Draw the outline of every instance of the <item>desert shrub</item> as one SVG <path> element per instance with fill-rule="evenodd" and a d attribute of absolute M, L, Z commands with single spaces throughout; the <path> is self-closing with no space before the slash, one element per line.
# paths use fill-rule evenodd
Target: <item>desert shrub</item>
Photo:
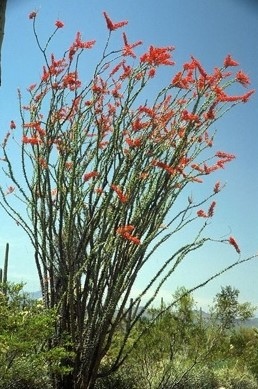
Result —
<path fill-rule="evenodd" d="M 108 376 L 107 377 L 98 379 L 96 383 L 96 389 L 137 389 L 139 388 L 137 376 L 135 373 L 134 369 L 130 369 L 130 367 L 129 366 L 125 364 L 125 366 L 123 366 L 114 373 L 113 373 Z"/>
<path fill-rule="evenodd" d="M 21 357 L 16 360 L 15 361 L 12 366 L 1 380 L 0 385 L 0 389 L 52 389 L 50 382 L 50 378 L 47 369 L 46 364 L 40 364 L 38 360 L 34 360 L 33 355 L 32 357 L 26 356 L 28 357 Z"/>
<path fill-rule="evenodd" d="M 217 383 L 217 387 L 222 386 L 226 388 L 227 389 L 258 389 L 258 383 L 253 374 L 246 369 L 242 370 L 237 367 L 233 367 L 235 368 L 222 368 L 218 370 L 215 372 Z"/>
<path fill-rule="evenodd" d="M 158 389 L 211 389 L 215 388 L 217 389 L 215 376 L 213 371 L 207 367 L 200 366 L 187 371 L 187 368 L 185 366 L 181 366 L 177 371 L 172 372 L 169 380 L 165 386 L 159 386 Z"/>

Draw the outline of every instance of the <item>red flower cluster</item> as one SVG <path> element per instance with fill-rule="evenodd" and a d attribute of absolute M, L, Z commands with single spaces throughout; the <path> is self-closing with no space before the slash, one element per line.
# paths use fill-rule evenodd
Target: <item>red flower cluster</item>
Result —
<path fill-rule="evenodd" d="M 250 84 L 250 80 L 248 76 L 242 71 L 239 71 L 236 75 L 236 80 L 240 83 L 245 87 L 246 87 Z"/>
<path fill-rule="evenodd" d="M 63 72 L 65 69 L 67 65 L 65 59 L 63 58 L 59 60 L 56 60 L 53 54 L 51 56 L 51 63 L 47 70 L 45 66 L 43 66 L 43 74 L 41 78 L 41 80 L 47 82 L 51 75 L 52 76 L 56 76 Z"/>
<path fill-rule="evenodd" d="M 216 101 L 219 102 L 242 102 L 244 103 L 248 101 L 250 97 L 255 91 L 255 90 L 248 91 L 248 92 L 242 95 L 238 95 L 232 96 L 227 95 L 222 89 L 218 87 L 214 87 L 214 89 L 213 89 L 216 95 L 217 99 Z M 240 78 L 236 81 L 240 82 L 246 86 L 249 82 L 249 80 L 248 76 L 247 76 L 242 73 L 241 73 L 240 77 L 238 74 L 238 78 Z"/>
<path fill-rule="evenodd" d="M 190 87 L 190 83 L 192 83 L 193 82 L 192 71 L 186 76 L 184 76 L 182 71 L 179 71 L 173 78 L 171 84 L 175 87 L 182 89 L 187 89 Z"/>
<path fill-rule="evenodd" d="M 106 12 L 103 12 L 104 17 L 106 21 L 107 27 L 110 31 L 113 31 L 122 27 L 128 24 L 128 21 L 123 21 L 115 23 L 113 22 L 107 14 Z"/>
<path fill-rule="evenodd" d="M 165 65 L 169 65 L 170 66 L 175 64 L 175 62 L 171 60 L 171 53 L 174 49 L 175 48 L 171 46 L 165 47 L 158 47 L 150 46 L 149 51 L 141 56 L 140 59 L 141 62 L 153 66 Z"/>
<path fill-rule="evenodd" d="M 217 202 L 213 201 L 210 206 L 207 213 L 203 210 L 202 209 L 197 211 L 197 216 L 199 217 L 208 218 L 213 217 L 214 213 L 214 209 L 216 205 L 216 203 Z"/>
<path fill-rule="evenodd" d="M 153 160 L 152 163 L 153 166 L 156 166 L 161 168 L 165 170 L 171 175 L 173 175 L 175 173 L 175 169 L 171 166 L 161 161 L 155 160 Z"/>
<path fill-rule="evenodd" d="M 192 56 L 191 59 L 192 57 L 193 64 L 195 65 L 195 69 L 196 67 L 199 71 L 202 77 L 205 79 L 207 78 L 207 73 L 201 64 L 197 59 Z"/>
<path fill-rule="evenodd" d="M 232 66 L 238 66 L 239 64 L 238 62 L 231 58 L 233 57 L 231 55 L 227 55 L 227 56 L 224 61 L 224 67 L 226 68 Z"/>
<path fill-rule="evenodd" d="M 124 46 L 122 52 L 123 52 L 123 56 L 130 56 L 134 58 L 136 58 L 136 56 L 134 52 L 133 51 L 134 48 L 142 44 L 142 41 L 138 41 L 134 43 L 130 44 L 128 42 L 127 37 L 125 33 L 123 33 Z"/>
<path fill-rule="evenodd" d="M 64 76 L 63 81 L 63 87 L 68 87 L 72 92 L 81 86 L 81 82 L 78 78 L 78 75 L 76 71 L 74 72 L 68 73 Z"/>
<path fill-rule="evenodd" d="M 234 159 L 235 159 L 235 155 L 227 153 L 221 151 L 217 151 L 215 155 L 216 157 L 221 158 L 217 162 L 215 166 L 218 166 L 220 168 L 224 168 L 225 163 L 230 162 Z"/>
<path fill-rule="evenodd" d="M 195 114 L 191 113 L 186 110 L 183 110 L 181 116 L 182 120 L 194 122 L 199 122 L 199 116 Z"/>
<path fill-rule="evenodd" d="M 100 176 L 98 175 L 100 174 L 96 171 L 91 171 L 93 172 L 85 173 L 83 177 L 83 181 L 85 182 L 91 179 L 92 178 Z"/>
<path fill-rule="evenodd" d="M 37 137 L 31 137 L 23 136 L 22 141 L 25 144 L 38 145 L 43 142 L 41 140 L 41 139 Z"/>
<path fill-rule="evenodd" d="M 82 41 L 80 32 L 77 32 L 75 40 L 69 49 L 69 58 L 71 61 L 74 55 L 77 51 L 79 49 L 91 49 L 94 45 L 96 42 L 95 40 L 87 41 Z"/>
<path fill-rule="evenodd" d="M 140 147 L 142 143 L 142 139 L 140 138 L 138 138 L 132 139 L 128 137 L 124 139 L 126 140 L 125 141 L 128 145 L 128 146 L 133 148 L 136 147 Z"/>
<path fill-rule="evenodd" d="M 141 244 L 141 243 L 140 239 L 135 236 L 131 234 L 135 228 L 133 225 L 124 225 L 126 226 L 122 226 L 118 228 L 117 228 L 116 232 L 125 239 L 126 239 L 132 242 L 137 245 Z"/>
<path fill-rule="evenodd" d="M 115 191 L 119 199 L 122 203 L 126 203 L 128 200 L 128 196 L 125 195 L 122 191 L 119 186 L 112 184 L 111 187 L 111 189 Z"/>

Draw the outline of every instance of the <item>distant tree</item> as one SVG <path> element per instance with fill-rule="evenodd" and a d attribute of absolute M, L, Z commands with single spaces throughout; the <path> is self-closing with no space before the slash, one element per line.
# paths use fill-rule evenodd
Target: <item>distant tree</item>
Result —
<path fill-rule="evenodd" d="M 247 302 L 241 304 L 238 300 L 239 294 L 239 290 L 230 286 L 226 286 L 221 288 L 221 292 L 216 295 L 214 302 L 214 308 L 216 316 L 219 320 L 224 328 L 228 329 L 232 328 L 240 321 L 244 321 L 249 319 L 253 316 L 255 309 L 251 304 Z"/>
<path fill-rule="evenodd" d="M 110 41 L 114 31 L 126 25 L 126 21 L 115 23 L 104 13 L 108 31 L 108 39 L 100 60 L 89 79 L 84 83 L 79 75 L 82 52 L 93 48 L 95 41 L 83 41 L 81 34 L 77 33 L 74 41 L 59 59 L 47 51 L 55 33 L 65 25 L 57 19 L 54 32 L 45 44 L 41 43 L 36 30 L 37 13 L 32 11 L 28 17 L 32 20 L 35 37 L 44 62 L 40 80 L 28 87 L 29 100 L 25 104 L 20 91 L 21 132 L 18 132 L 20 164 L 16 152 L 14 162 L 10 153 L 10 141 L 17 131 L 13 120 L 2 145 L 4 171 L 8 180 L 8 187 L 0 186 L 2 207 L 28 235 L 34 248 L 37 268 L 45 307 L 57 309 L 55 335 L 49 345 L 50 349 L 62 345 L 67 336 L 71 339 L 67 350 L 76 357 L 64 358 L 63 365 L 70 374 L 57 374 L 52 378 L 55 388 L 93 389 L 98 377 L 110 374 L 122 365 L 134 345 L 128 346 L 130 335 L 139 319 L 152 303 L 163 285 L 188 255 L 213 239 L 205 233 L 216 206 L 214 198 L 222 188 L 220 182 L 215 182 L 207 197 L 197 202 L 190 194 L 206 176 L 222 168 L 235 157 L 231 154 L 213 150 L 214 132 L 210 126 L 235 104 L 248 102 L 253 90 L 233 96 L 226 93 L 227 88 L 233 84 L 249 85 L 249 79 L 241 70 L 233 74 L 227 69 L 238 65 L 228 54 L 223 65 L 209 74 L 194 56 L 183 65 L 183 69 L 172 77 L 168 84 L 155 93 L 156 83 L 152 83 L 162 66 L 173 66 L 172 47 L 151 47 L 140 56 L 136 54 L 140 42 L 130 43 L 125 33 L 122 34 L 123 46 L 117 50 L 110 49 Z M 154 252 L 170 238 L 176 239 L 177 234 L 191 225 L 196 234 L 162 259 L 156 272 L 150 276 L 139 295 L 132 301 L 131 294 L 139 273 L 148 263 Z M 100 368 L 117 334 L 118 328 L 122 328 L 126 320 L 126 325 L 111 365 L 103 372 Z M 229 244 L 240 254 L 240 249 L 233 236 L 217 242 Z M 136 310 L 144 295 L 147 299 L 141 310 Z M 179 209 L 178 200 L 181 196 L 183 206 Z M 239 259 L 231 267 L 244 261 Z M 17 200 L 21 201 L 21 207 L 17 207 Z M 207 280 L 193 288 L 206 284 Z"/>

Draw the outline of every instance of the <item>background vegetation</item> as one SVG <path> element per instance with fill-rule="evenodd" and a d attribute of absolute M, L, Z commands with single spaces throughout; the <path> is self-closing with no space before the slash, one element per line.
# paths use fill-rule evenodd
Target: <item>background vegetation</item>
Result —
<path fill-rule="evenodd" d="M 160 307 L 150 309 L 138 323 L 130 337 L 127 347 L 129 348 L 137 340 L 137 345 L 119 368 L 104 379 L 105 373 L 113 363 L 123 338 L 126 322 L 117 330 L 110 350 L 102 362 L 100 371 L 104 376 L 96 381 L 96 389 L 144 389 L 199 389 L 203 388 L 216 389 L 220 386 L 227 388 L 252 389 L 258 388 L 258 328 L 247 326 L 255 308 L 248 303 L 238 303 L 239 290 L 227 285 L 215 296 L 210 312 L 206 313 L 196 307 L 193 297 L 183 288 L 178 290 L 171 298 L 175 302 L 171 308 L 161 302 Z M 11 284 L 1 284 L 0 301 L 0 374 L 1 378 L 0 389 L 20 388 L 37 388 L 52 389 L 51 376 L 56 371 L 64 375 L 68 373 L 64 368 L 63 360 L 73 357 L 65 348 L 58 347 L 48 350 L 47 343 L 54 335 L 55 312 L 44 309 L 41 300 L 32 300 L 29 295 L 23 292 L 23 285 Z M 158 314 L 159 318 L 152 322 Z M 7 291 L 3 294 L 3 287 Z"/>

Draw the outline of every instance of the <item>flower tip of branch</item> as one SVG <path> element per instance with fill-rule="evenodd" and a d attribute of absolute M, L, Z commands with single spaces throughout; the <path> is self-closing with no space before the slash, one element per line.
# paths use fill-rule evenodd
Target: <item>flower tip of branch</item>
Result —
<path fill-rule="evenodd" d="M 59 28 L 63 28 L 64 27 L 64 23 L 62 21 L 58 20 L 55 22 L 55 26 L 59 29 Z"/>
<path fill-rule="evenodd" d="M 224 60 L 224 67 L 226 68 L 232 66 L 238 66 L 239 64 L 238 62 L 234 60 L 230 54 L 228 54 Z"/>
<path fill-rule="evenodd" d="M 28 17 L 30 18 L 28 19 L 35 19 L 37 15 L 37 12 L 36 11 L 32 11 L 33 12 L 30 12 Z"/>
<path fill-rule="evenodd" d="M 240 254 L 241 251 L 240 250 L 239 246 L 234 237 L 230 236 L 228 240 L 228 243 L 233 246 L 238 254 Z"/>
<path fill-rule="evenodd" d="M 107 12 L 104 11 L 103 14 L 106 21 L 107 27 L 108 28 L 110 32 L 122 27 L 128 24 L 128 21 L 123 21 L 115 23 L 111 20 L 107 13 Z"/>
<path fill-rule="evenodd" d="M 14 121 L 12 119 L 10 122 L 10 129 L 16 129 L 16 125 Z"/>

